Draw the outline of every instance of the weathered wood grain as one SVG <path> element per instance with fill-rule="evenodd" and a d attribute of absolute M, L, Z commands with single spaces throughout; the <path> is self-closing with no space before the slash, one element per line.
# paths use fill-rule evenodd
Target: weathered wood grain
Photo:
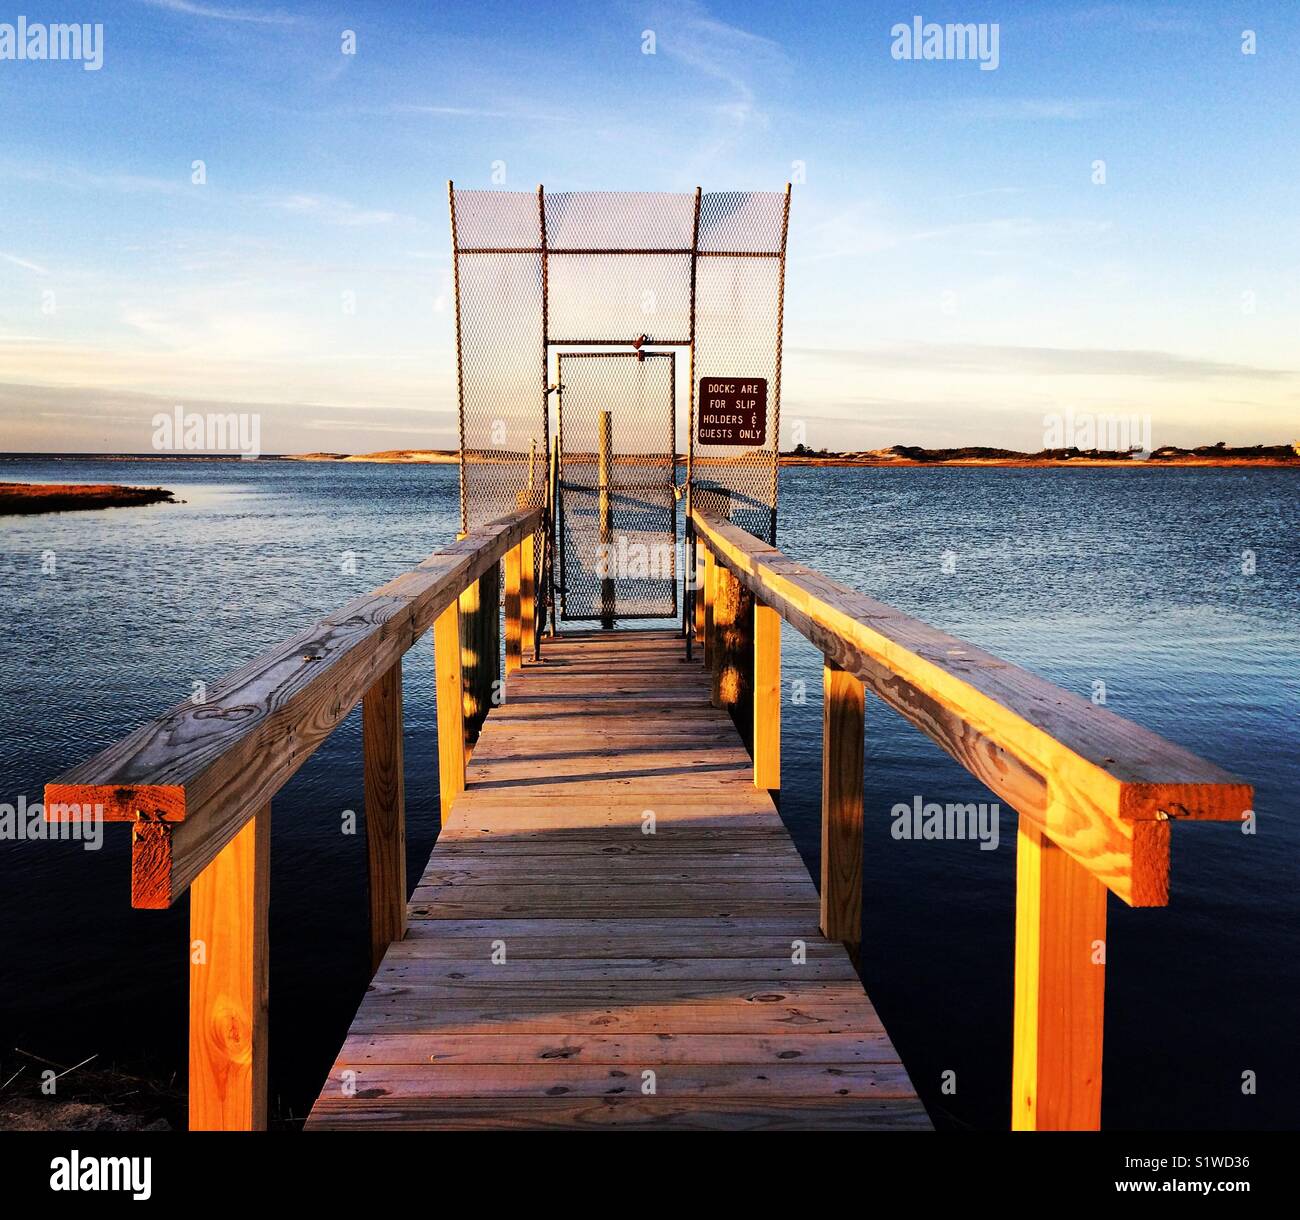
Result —
<path fill-rule="evenodd" d="M 786 1130 L 930 1130 L 930 1121 L 918 1099 L 839 1099 L 832 1107 L 825 1098 L 788 1097 L 768 1099 L 743 1098 L 695 1099 L 649 1097 L 509 1099 L 487 1098 L 452 1099 L 444 1098 L 390 1100 L 330 1095 L 319 1100 L 306 1125 L 309 1130 L 385 1129 L 390 1130 L 568 1130 L 581 1129 L 739 1131 Z"/>
<path fill-rule="evenodd" d="M 823 712 L 820 917 L 824 936 L 856 947 L 861 938 L 862 909 L 864 688 L 862 682 L 827 659 L 823 668 L 824 703 Z"/>
<path fill-rule="evenodd" d="M 926 1126 L 912 1085 L 842 946 L 821 936 L 819 897 L 725 710 L 710 707 L 712 676 L 682 662 L 679 634 L 594 632 L 548 638 L 543 661 L 510 674 L 506 704 L 487 719 L 458 799 L 408 905 L 407 939 L 390 946 L 365 995 L 308 1126 L 356 1129 L 628 1126 L 633 1129 Z"/>
<path fill-rule="evenodd" d="M 363 696 L 364 787 L 372 967 L 378 967 L 389 944 L 402 939 L 406 926 L 406 851 L 403 756 L 402 668 L 400 660 Z"/>
<path fill-rule="evenodd" d="M 458 598 L 463 589 L 537 526 L 540 512 L 531 509 L 490 524 L 426 559 L 415 569 L 324 618 L 207 687 L 203 703 L 186 701 L 45 786 L 46 815 L 53 820 L 74 816 L 73 811 L 102 805 L 104 818 L 133 823 L 132 903 L 138 907 L 155 908 L 171 906 L 259 809 L 263 808 L 368 691 Z"/>
<path fill-rule="evenodd" d="M 807 568 L 732 525 L 696 510 L 692 516 L 697 535 L 712 557 L 846 671 L 858 677 L 1131 906 L 1165 905 L 1168 897 L 1169 821 L 1183 818 L 1238 820 L 1251 805 L 1252 787 L 1221 768 L 1107 710 Z"/>
<path fill-rule="evenodd" d="M 493 704 L 493 696 L 500 678 L 500 638 L 499 634 L 500 600 L 499 565 L 494 564 L 461 594 L 459 601 L 462 656 L 464 712 L 467 747 L 472 747 Z"/>
<path fill-rule="evenodd" d="M 518 1035 L 510 1034 L 458 1036 L 389 1034 L 349 1036 L 338 1058 L 339 1065 L 388 1064 L 549 1064 L 639 1065 L 651 1062 L 691 1065 L 716 1064 L 830 1064 L 897 1063 L 897 1058 L 887 1041 L 877 1036 L 878 1030 L 857 1034 L 783 1034 L 760 1038 L 737 1035 Z"/>
<path fill-rule="evenodd" d="M 189 1128 L 193 1130 L 265 1130 L 267 1119 L 268 1044 L 270 808 L 259 811 L 196 879 L 191 891 L 189 978 Z"/>
<path fill-rule="evenodd" d="M 439 616 L 434 625 L 435 673 L 435 695 L 437 715 L 439 787 L 441 818 L 447 821 L 466 784 L 466 737 L 464 717 L 462 655 L 458 609 L 453 603 Z"/>
<path fill-rule="evenodd" d="M 752 725 L 754 784 L 761 789 L 777 792 L 781 786 L 781 714 L 782 706 L 780 617 L 774 610 L 755 599 L 753 603 L 753 692 Z"/>
<path fill-rule="evenodd" d="M 1016 1130 L 1094 1130 L 1100 1127 L 1101 1105 L 1107 891 L 1101 883 L 1048 838 L 1035 824 L 1023 818 L 1018 833 L 1015 941 L 1014 1018 L 1011 1127 Z"/>
<path fill-rule="evenodd" d="M 523 661 L 522 580 L 522 547 L 517 545 L 506 553 L 504 560 L 504 577 L 505 673 L 507 678 L 522 667 Z"/>

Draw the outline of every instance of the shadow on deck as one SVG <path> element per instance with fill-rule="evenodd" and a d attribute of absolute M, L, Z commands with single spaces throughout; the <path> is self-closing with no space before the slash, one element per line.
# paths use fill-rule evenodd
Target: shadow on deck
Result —
<path fill-rule="evenodd" d="M 466 792 L 457 799 L 408 907 L 409 933 L 387 950 L 308 1122 L 308 1129 L 505 1127 L 860 1128 L 929 1127 L 925 1111 L 843 947 L 821 937 L 817 893 L 766 791 L 753 787 L 753 767 L 727 712 L 710 706 L 710 676 L 684 659 L 680 634 L 615 632 L 566 635 L 546 643 L 543 661 L 510 676 L 506 703 L 489 716 L 468 768 Z"/>

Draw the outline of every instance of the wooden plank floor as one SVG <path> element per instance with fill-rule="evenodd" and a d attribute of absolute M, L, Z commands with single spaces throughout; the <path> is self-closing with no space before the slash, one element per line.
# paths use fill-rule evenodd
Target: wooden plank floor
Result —
<path fill-rule="evenodd" d="M 817 893 L 767 794 L 753 788 L 751 766 L 727 713 L 709 707 L 709 682 L 699 662 L 687 663 L 675 632 L 577 633 L 544 643 L 544 661 L 510 677 L 505 705 L 491 713 L 469 765 L 467 792 L 455 805 L 410 902 L 408 936 L 388 949 L 307 1123 L 309 1129 L 584 1128 L 926 1128 L 929 1119 L 843 948 L 819 936 Z M 806 962 L 793 962 L 798 941 L 806 944 Z"/>

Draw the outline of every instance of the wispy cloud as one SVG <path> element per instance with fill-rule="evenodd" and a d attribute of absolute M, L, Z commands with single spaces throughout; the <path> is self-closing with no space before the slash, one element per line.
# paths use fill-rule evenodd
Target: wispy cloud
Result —
<path fill-rule="evenodd" d="M 924 228 L 896 226 L 876 215 L 870 206 L 859 203 L 809 223 L 799 241 L 799 253 L 792 261 L 798 264 L 810 264 L 827 260 L 867 256 L 915 244 L 959 241 L 965 249 L 1021 249 L 1027 242 L 1044 239 L 1076 241 L 1098 238 L 1110 230 L 1110 221 L 1062 219 L 1044 220 L 1026 216 L 999 217 Z"/>
<path fill-rule="evenodd" d="M 1160 350 L 1071 348 L 970 344 L 944 344 L 913 342 L 858 349 L 798 348 L 790 349 L 801 356 L 859 368 L 924 369 L 930 372 L 980 373 L 1079 376 L 1125 376 L 1184 380 L 1233 379 L 1279 380 L 1295 376 L 1295 371 L 1191 357 Z"/>
<path fill-rule="evenodd" d="M 308 216 L 326 223 L 348 227 L 355 227 L 388 224 L 400 219 L 399 214 L 388 210 L 362 208 L 347 201 L 325 196 L 299 193 L 267 197 L 264 202 L 269 207 L 303 216 Z"/>
<path fill-rule="evenodd" d="M 529 122 L 567 122 L 567 116 L 533 110 L 528 108 L 510 109 L 488 109 L 472 107 L 459 107 L 417 104 L 396 104 L 385 113 L 454 118 L 477 118 Z"/>
<path fill-rule="evenodd" d="M 14 265 L 42 276 L 49 274 L 48 270 L 39 264 L 2 251 L 0 251 L 0 258 Z"/>
<path fill-rule="evenodd" d="M 713 111 L 740 127 L 752 121 L 765 122 L 767 117 L 759 105 L 756 90 L 750 82 L 756 77 L 766 79 L 789 68 L 788 57 L 778 42 L 715 19 L 701 5 L 689 3 L 668 11 L 654 12 L 648 20 L 656 35 L 656 50 L 701 74 L 724 84 L 731 91 L 731 97 L 713 106 Z"/>
<path fill-rule="evenodd" d="M 958 121 L 1059 121 L 1074 122 L 1094 119 L 1128 108 L 1129 103 L 1120 99 L 1077 98 L 1071 97 L 1026 97 L 1022 98 L 963 98 L 961 102 L 946 107 L 950 117 Z"/>
<path fill-rule="evenodd" d="M 104 174 L 52 163 L 39 164 L 10 162 L 0 164 L 0 176 L 20 181 L 45 183 L 70 189 L 91 191 L 108 190 L 130 193 L 178 194 L 194 190 L 189 183 L 188 172 L 183 180 L 171 180 L 120 172 Z"/>
<path fill-rule="evenodd" d="M 0 176 L 28 182 L 39 182 L 80 191 L 112 191 L 127 194 L 153 194 L 183 196 L 198 199 L 221 194 L 216 187 L 207 187 L 200 191 L 190 183 L 188 173 L 173 180 L 162 179 L 123 172 L 95 173 L 68 166 L 52 164 L 38 165 L 0 164 Z M 406 218 L 394 211 L 362 207 L 343 199 L 304 192 L 285 192 L 259 195 L 227 193 L 224 198 L 243 204 L 258 204 L 281 211 L 314 218 L 325 223 L 348 227 L 380 225 Z M 23 267 L 29 265 L 0 251 L 0 256 Z"/>
<path fill-rule="evenodd" d="M 222 7 L 196 3 L 191 0 L 138 0 L 148 6 L 186 15 L 211 20 L 270 25 L 289 25 L 298 23 L 298 17 L 284 12 Z"/>

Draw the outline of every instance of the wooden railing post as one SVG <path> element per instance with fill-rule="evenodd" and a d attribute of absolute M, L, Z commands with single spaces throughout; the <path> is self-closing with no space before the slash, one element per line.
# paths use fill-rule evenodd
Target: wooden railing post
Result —
<path fill-rule="evenodd" d="M 702 632 L 703 636 L 702 649 L 703 661 L 706 668 L 712 668 L 715 643 L 714 620 L 715 576 L 717 565 L 711 550 L 706 546 L 704 550 L 705 554 L 704 571 L 702 585 L 702 615 L 703 621 Z"/>
<path fill-rule="evenodd" d="M 754 783 L 757 788 L 773 791 L 779 790 L 781 785 L 780 739 L 781 735 L 781 618 L 774 609 L 756 600 L 753 606 L 753 743 Z"/>
<path fill-rule="evenodd" d="M 534 660 L 540 660 L 537 633 L 537 560 L 536 543 L 538 534 L 530 533 L 521 542 L 519 548 L 519 601 L 520 665 L 524 656 Z M 519 509 L 529 508 L 546 508 L 546 488 L 534 488 L 530 464 L 529 487 L 515 495 Z"/>
<path fill-rule="evenodd" d="M 828 656 L 824 661 L 823 740 L 820 915 L 821 929 L 826 938 L 845 942 L 853 953 L 861 938 L 863 822 L 863 769 L 865 692 L 861 679 L 837 666 Z"/>
<path fill-rule="evenodd" d="M 499 690 L 502 664 L 501 653 L 501 565 L 496 561 L 480 579 L 480 609 L 481 637 L 486 663 L 483 673 L 484 684 L 481 699 L 484 706 L 483 716 L 500 700 Z"/>
<path fill-rule="evenodd" d="M 523 656 L 532 658 L 536 653 L 535 620 L 536 609 L 535 600 L 535 535 L 529 534 L 520 544 L 520 582 L 519 599 L 521 664 Z"/>
<path fill-rule="evenodd" d="M 466 758 L 462 667 L 458 602 L 454 601 L 435 619 L 434 629 L 436 700 L 441 807 L 444 825 L 454 800 L 464 791 Z"/>
<path fill-rule="evenodd" d="M 1095 1130 L 1100 1128 L 1105 964 L 1106 887 L 1022 815 L 1017 838 L 1017 889 L 1015 939 L 1014 1018 L 1011 1127 L 1015 1130 Z"/>
<path fill-rule="evenodd" d="M 522 577 L 522 543 L 508 551 L 505 558 L 505 585 L 504 602 L 505 630 L 505 672 L 507 677 L 522 667 L 522 621 L 521 617 Z"/>
<path fill-rule="evenodd" d="M 711 702 L 714 707 L 734 707 L 739 701 L 742 679 L 742 675 L 739 665 L 740 654 L 737 646 L 738 627 L 742 609 L 741 587 L 735 576 L 721 564 L 715 564 L 713 576 L 714 584 L 714 597 L 712 605 L 712 646 L 711 650 L 712 692 Z"/>
<path fill-rule="evenodd" d="M 464 716 L 466 728 L 467 748 L 472 746 L 491 707 L 494 685 L 499 676 L 499 635 L 498 622 L 500 606 L 499 569 L 494 563 L 479 580 L 468 586 L 459 598 L 464 694 Z"/>
<path fill-rule="evenodd" d="M 707 558 L 710 552 L 708 547 L 697 536 L 695 540 L 695 556 L 694 623 L 693 623 L 695 639 L 703 653 L 705 636 L 705 618 L 706 602 L 705 581 Z"/>
<path fill-rule="evenodd" d="M 390 943 L 404 939 L 406 931 L 406 855 L 404 805 L 402 678 L 400 659 L 363 696 L 363 728 L 365 815 L 367 842 L 372 970 L 379 965 Z"/>
<path fill-rule="evenodd" d="M 731 650 L 739 676 L 739 686 L 735 708 L 738 729 L 744 743 L 753 752 L 753 703 L 755 654 L 754 649 L 755 598 L 749 590 L 737 580 L 737 610 L 731 638 Z"/>
<path fill-rule="evenodd" d="M 753 749 L 754 685 L 754 596 L 730 570 L 720 564 L 715 564 L 712 573 L 713 595 L 711 615 L 712 706 L 729 708 L 746 749 Z"/>
<path fill-rule="evenodd" d="M 190 885 L 189 1056 L 189 1129 L 194 1130 L 265 1130 L 267 1122 L 268 935 L 270 828 L 269 804 L 253 816 Z"/>

